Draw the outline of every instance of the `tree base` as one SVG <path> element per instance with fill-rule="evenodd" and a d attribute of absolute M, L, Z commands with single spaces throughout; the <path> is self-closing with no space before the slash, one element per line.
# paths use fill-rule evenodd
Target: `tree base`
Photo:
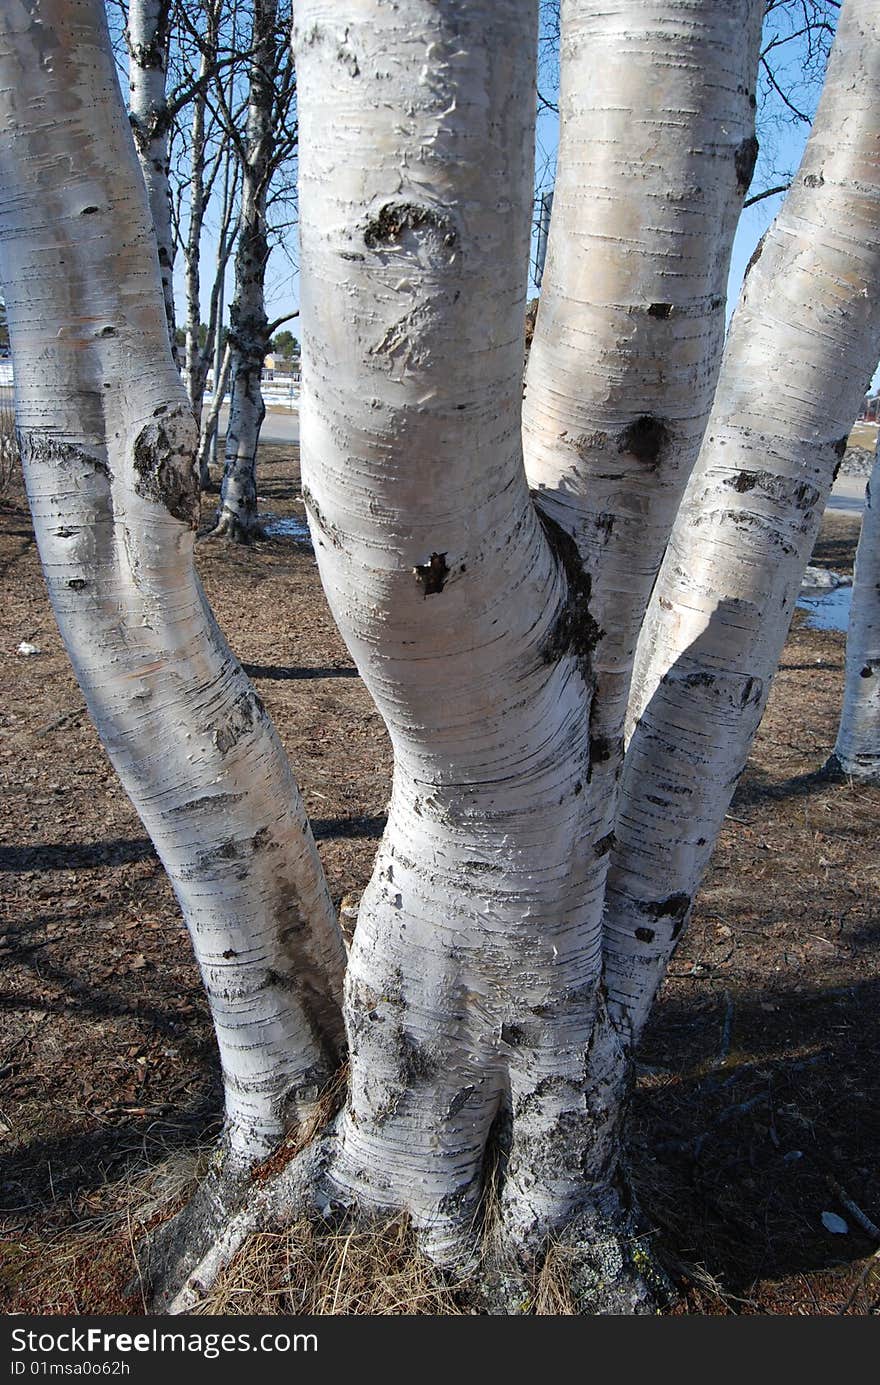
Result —
<path fill-rule="evenodd" d="M 216 520 L 214 525 L 203 537 L 210 539 L 225 539 L 231 542 L 245 545 L 266 539 L 266 533 L 256 518 L 246 520 L 230 511 L 221 511 Z"/>
<path fill-rule="evenodd" d="M 321 1242 L 329 1247 L 341 1239 L 370 1236 L 378 1249 L 386 1232 L 401 1253 L 401 1212 L 365 1210 L 336 1201 L 331 1171 L 335 1138 L 332 1133 L 321 1136 L 279 1170 L 274 1158 L 248 1171 L 221 1154 L 191 1201 L 177 1216 L 147 1235 L 137 1254 L 142 1287 L 153 1312 L 176 1314 L 189 1312 L 210 1301 L 212 1290 L 240 1253 L 246 1258 L 249 1238 L 269 1232 L 276 1234 L 299 1223 L 309 1226 L 309 1265 L 320 1259 Z M 494 1217 L 462 1239 L 462 1253 L 456 1265 L 432 1263 L 430 1235 L 414 1230 L 409 1240 L 410 1265 L 423 1277 L 434 1274 L 437 1295 L 454 1305 L 449 1311 L 490 1315 L 656 1315 L 668 1307 L 676 1297 L 672 1283 L 653 1254 L 632 1210 L 613 1218 L 584 1209 L 540 1254 L 524 1253 L 506 1240 L 502 1223 Z M 321 1301 L 320 1284 L 312 1295 Z"/>
<path fill-rule="evenodd" d="M 846 764 L 838 757 L 836 753 L 832 753 L 819 772 L 821 776 L 832 782 L 839 782 L 854 781 L 860 784 L 880 784 L 880 764 L 860 764 L 856 763 Z"/>

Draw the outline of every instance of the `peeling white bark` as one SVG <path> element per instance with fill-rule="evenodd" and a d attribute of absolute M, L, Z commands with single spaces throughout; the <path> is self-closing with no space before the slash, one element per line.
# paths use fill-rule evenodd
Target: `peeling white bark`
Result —
<path fill-rule="evenodd" d="M 602 862 L 595 848 L 600 810 L 590 794 L 586 708 L 591 628 L 565 535 L 548 520 L 548 541 L 529 497 L 520 448 L 522 338 L 531 184 L 531 102 L 535 6 L 512 0 L 463 5 L 415 0 L 399 11 L 383 4 L 305 0 L 297 9 L 295 38 L 299 87 L 303 362 L 301 417 L 303 486 L 321 574 L 337 623 L 389 728 L 396 756 L 388 826 L 361 910 L 348 973 L 346 1007 L 352 1072 L 333 1173 L 341 1200 L 408 1209 L 440 1259 L 456 1259 L 472 1229 L 493 1122 L 509 1149 L 503 1199 L 508 1234 L 519 1244 L 539 1243 L 586 1203 L 613 1201 L 620 1056 L 599 992 Z"/>
<path fill-rule="evenodd" d="M 614 787 L 622 759 L 622 731 L 637 635 L 685 485 L 695 461 L 711 406 L 723 344 L 727 276 L 734 233 L 757 153 L 754 131 L 754 87 L 763 4 L 758 0 L 686 0 L 671 7 L 668 0 L 561 0 L 560 139 L 552 218 L 536 328 L 529 359 L 523 425 L 527 472 L 540 508 L 575 538 L 590 590 L 590 612 L 601 630 L 594 657 L 597 687 L 589 718 L 597 771 L 607 782 L 609 825 L 613 822 Z"/>
<path fill-rule="evenodd" d="M 856 557 L 851 612 L 847 635 L 844 701 L 833 759 L 842 771 L 856 779 L 875 782 L 880 781 L 880 455 L 878 453 L 866 491 L 865 507 Z"/>
<path fill-rule="evenodd" d="M 43 568 L 59 627 L 101 738 L 164 863 L 182 906 L 209 997 L 223 1065 L 229 1140 L 234 1154 L 245 1161 L 266 1154 L 292 1119 L 307 1109 L 337 1061 L 343 948 L 312 836 L 285 755 L 258 699 L 214 622 L 193 568 L 193 533 L 199 495 L 192 461 L 197 432 L 169 352 L 155 246 L 141 179 L 122 110 L 103 10 L 98 0 L 41 0 L 38 17 L 26 0 L 9 0 L 0 14 L 0 271 L 8 308 L 15 367 L 16 412 L 27 486 Z"/>
<path fill-rule="evenodd" d="M 760 719 L 831 483 L 880 346 L 880 51 L 876 0 L 846 0 L 821 101 L 800 171 L 778 217 L 756 254 L 731 326 L 706 439 L 680 511 L 640 638 L 630 710 L 633 728 L 624 771 L 606 906 L 606 976 L 614 1010 L 638 1033 L 684 923 Z"/>
<path fill-rule="evenodd" d="M 176 359 L 175 316 L 173 285 L 174 246 L 169 177 L 169 151 L 170 121 L 166 97 L 166 78 L 171 0 L 130 0 L 126 39 L 129 55 L 129 120 L 144 180 L 156 238 L 168 332 L 172 353 Z"/>

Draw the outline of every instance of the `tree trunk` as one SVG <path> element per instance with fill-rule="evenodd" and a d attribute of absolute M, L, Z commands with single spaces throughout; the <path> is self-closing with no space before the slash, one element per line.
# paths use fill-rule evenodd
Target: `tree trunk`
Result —
<path fill-rule="evenodd" d="M 162 860 L 183 910 L 209 998 L 223 1066 L 229 1150 L 245 1166 L 272 1149 L 293 1120 L 308 1113 L 339 1058 L 343 947 L 314 842 L 283 750 L 261 704 L 215 623 L 193 568 L 194 527 L 198 505 L 194 423 L 169 350 L 153 230 L 120 100 L 104 14 L 98 0 L 41 0 L 41 24 L 33 25 L 30 7 L 15 0 L 0 13 L 0 271 L 6 294 L 14 356 L 17 418 L 27 488 L 44 572 L 63 640 L 104 745 Z M 65 178 L 47 175 L 61 162 Z"/>
<path fill-rule="evenodd" d="M 203 86 L 197 89 L 194 96 L 189 149 L 190 171 L 189 225 L 183 257 L 184 261 L 186 311 L 186 340 L 183 379 L 197 424 L 201 425 L 202 408 L 210 351 L 210 342 L 203 351 L 200 341 L 201 309 L 201 280 L 200 267 L 202 235 L 206 210 L 206 144 L 205 121 L 207 96 Z M 203 84 L 211 68 L 207 52 L 203 51 L 198 76 Z M 209 11 L 209 29 L 205 39 L 206 44 L 214 40 L 216 58 L 216 34 L 210 24 Z"/>
<path fill-rule="evenodd" d="M 261 533 L 257 512 L 256 463 L 259 434 L 266 411 L 261 388 L 263 366 L 269 343 L 268 321 L 265 309 L 265 273 L 269 255 L 266 209 L 273 149 L 274 76 L 277 65 L 277 0 L 254 0 L 246 150 L 242 163 L 242 194 L 238 244 L 235 262 L 235 294 L 230 311 L 230 401 L 220 502 L 213 534 L 246 543 Z"/>
<path fill-rule="evenodd" d="M 850 620 L 847 634 L 845 688 L 841 720 L 831 764 L 859 781 L 880 782 L 880 455 L 878 453 L 866 491 L 865 506 L 856 558 Z"/>
<path fill-rule="evenodd" d="M 630 709 L 632 733 L 627 751 L 607 895 L 605 928 L 606 976 L 614 1013 L 640 1033 L 653 995 L 682 930 L 760 721 L 828 494 L 880 346 L 880 60 L 874 0 L 846 0 L 824 89 L 802 165 L 781 211 L 755 255 L 730 329 L 719 384 L 702 451 L 680 510 L 640 637 Z"/>
<path fill-rule="evenodd" d="M 166 98 L 166 76 L 171 0 L 130 0 L 126 37 L 129 55 L 129 91 L 130 123 L 146 189 L 157 245 L 168 334 L 173 356 L 177 358 L 173 283 L 174 245 L 169 177 L 169 148 L 170 122 Z"/>
<path fill-rule="evenodd" d="M 230 363 L 230 350 L 227 342 L 223 354 L 219 372 L 215 371 L 215 377 L 211 405 L 207 415 L 203 417 L 197 459 L 197 465 L 200 481 L 200 489 L 204 491 L 211 483 L 210 464 L 212 453 L 214 451 L 219 422 L 219 417 L 228 382 Z"/>
<path fill-rule="evenodd" d="M 514 1256 L 527 1259 L 574 1221 L 623 1227 L 618 1124 L 628 1067 L 603 1005 L 601 978 L 602 807 L 591 792 L 587 705 L 595 627 L 568 535 L 532 506 L 519 446 L 523 316 L 532 180 L 532 81 L 536 12 L 518 0 L 462 5 L 415 0 L 399 13 L 380 3 L 335 5 L 305 0 L 295 18 L 301 130 L 300 174 L 303 358 L 301 418 L 303 489 L 321 575 L 337 624 L 388 726 L 396 758 L 387 830 L 361 908 L 345 986 L 351 1082 L 326 1175 L 335 1201 L 364 1208 L 407 1210 L 439 1262 L 461 1264 L 475 1244 L 475 1219 L 496 1137 L 503 1151 L 502 1242 Z"/>

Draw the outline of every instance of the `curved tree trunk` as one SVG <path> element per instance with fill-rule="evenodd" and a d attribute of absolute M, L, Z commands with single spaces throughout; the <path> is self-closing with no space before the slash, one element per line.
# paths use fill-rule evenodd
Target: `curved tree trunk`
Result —
<path fill-rule="evenodd" d="M 170 0 L 130 0 L 126 38 L 129 55 L 129 120 L 145 184 L 156 239 L 168 333 L 173 357 L 177 358 L 173 280 L 174 248 L 169 177 L 169 151 L 170 121 L 166 98 L 166 77 L 171 7 Z"/>
<path fill-rule="evenodd" d="M 17 419 L 27 486 L 43 568 L 60 631 L 101 738 L 166 867 L 186 919 L 211 1005 L 223 1067 L 229 1148 L 238 1164 L 249 1165 L 273 1148 L 292 1120 L 307 1114 L 338 1060 L 343 947 L 312 836 L 283 750 L 261 704 L 214 622 L 191 561 L 199 494 L 193 463 L 195 426 L 169 350 L 152 225 L 120 100 L 102 5 L 96 0 L 41 0 L 39 26 L 23 0 L 10 0 L 0 15 L 0 262 L 14 354 Z M 61 160 L 69 171 L 64 180 L 49 174 Z"/>
<path fill-rule="evenodd" d="M 260 431 L 265 414 L 261 385 L 263 366 L 269 343 L 268 320 L 265 309 L 265 274 L 269 253 L 266 207 L 273 151 L 274 76 L 277 64 L 277 0 L 253 0 L 252 52 L 249 77 L 249 98 L 246 148 L 242 163 L 242 201 L 235 264 L 235 295 L 231 306 L 229 335 L 231 391 L 220 502 L 213 534 L 244 543 L 261 534 L 257 511 L 256 462 Z"/>
<path fill-rule="evenodd" d="M 880 455 L 875 461 L 866 491 L 865 506 L 856 558 L 850 619 L 847 635 L 845 685 L 842 715 L 831 763 L 846 774 L 862 781 L 880 782 Z"/>
<path fill-rule="evenodd" d="M 685 923 L 767 699 L 826 499 L 880 347 L 880 57 L 875 0 L 846 0 L 821 101 L 798 176 L 772 228 L 756 252 L 731 326 L 705 443 L 680 510 L 640 638 L 630 710 L 632 729 L 625 765 L 608 888 L 605 928 L 606 978 L 615 1013 L 639 1034 L 657 986 Z"/>

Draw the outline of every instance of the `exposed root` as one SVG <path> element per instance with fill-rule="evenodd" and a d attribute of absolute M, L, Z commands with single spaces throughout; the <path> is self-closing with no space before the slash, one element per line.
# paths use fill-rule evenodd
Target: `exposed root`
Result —
<path fill-rule="evenodd" d="M 171 1314 L 229 1312 L 234 1297 L 236 1312 L 266 1312 L 268 1302 L 285 1300 L 288 1312 L 412 1312 L 413 1294 L 427 1306 L 417 1311 L 514 1315 L 639 1315 L 660 1313 L 674 1299 L 674 1290 L 629 1213 L 613 1222 L 591 1210 L 580 1213 L 540 1256 L 526 1255 L 506 1241 L 490 1206 L 480 1234 L 476 1223 L 461 1231 L 459 1262 L 436 1263 L 430 1227 L 415 1230 L 404 1213 L 364 1211 L 338 1199 L 332 1172 L 337 1136 L 332 1128 L 267 1177 L 249 1175 L 246 1186 L 207 1180 L 189 1207 L 169 1226 L 174 1229 L 157 1266 L 154 1251 L 148 1268 L 154 1308 Z M 382 1278 L 392 1276 L 393 1290 Z"/>
<path fill-rule="evenodd" d="M 242 1207 L 252 1182 L 248 1169 L 234 1158 L 226 1145 L 221 1145 L 213 1156 L 208 1172 L 192 1197 L 179 1213 L 150 1232 L 137 1248 L 138 1269 L 142 1292 L 156 1311 L 167 1311 L 179 1287 L 189 1276 Z"/>
<path fill-rule="evenodd" d="M 229 510 L 224 509 L 218 514 L 215 524 L 203 537 L 210 539 L 226 539 L 231 542 L 247 544 L 265 539 L 265 531 L 255 517 L 247 522 Z"/>

